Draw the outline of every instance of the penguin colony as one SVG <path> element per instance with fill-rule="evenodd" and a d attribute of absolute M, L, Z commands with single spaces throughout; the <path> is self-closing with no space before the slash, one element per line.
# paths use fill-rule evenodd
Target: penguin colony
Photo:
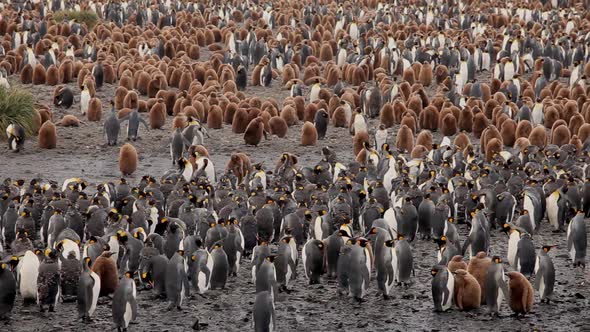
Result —
<path fill-rule="evenodd" d="M 417 277 L 428 273 L 412 250 L 417 242 L 431 243 L 437 264 L 430 269 L 433 308 L 439 312 L 453 308 L 499 315 L 505 306 L 517 316 L 526 316 L 539 302 L 551 302 L 557 276 L 552 260 L 557 250 L 568 256 L 574 271 L 585 269 L 587 244 L 586 218 L 590 216 L 589 156 L 590 138 L 588 89 L 590 28 L 586 2 L 556 0 L 512 3 L 447 1 L 395 1 L 391 4 L 368 0 L 357 3 L 276 1 L 258 5 L 247 1 L 216 4 L 154 1 L 148 8 L 136 2 L 15 2 L 1 9 L 0 84 L 54 85 L 53 108 L 70 109 L 78 99 L 80 107 L 53 124 L 50 108 L 38 113 L 38 148 L 59 148 L 59 126 L 102 125 L 105 145 L 120 147 L 119 169 L 124 177 L 137 171 L 139 160 L 135 144 L 143 130 L 159 130 L 171 118 L 170 158 L 173 168 L 157 179 L 146 174 L 137 184 L 123 179 L 90 186 L 77 176 L 58 183 L 51 179 L 5 180 L 0 187 L 1 264 L 0 273 L 0 319 L 11 315 L 16 300 L 38 304 L 40 312 L 60 310 L 60 302 L 76 301 L 80 319 L 91 321 L 100 297 L 109 296 L 115 328 L 125 330 L 142 315 L 136 293 L 150 290 L 168 310 L 181 310 L 188 295 L 229 288 L 242 265 L 250 271 L 254 294 L 251 322 L 256 331 L 269 331 L 276 327 L 275 298 L 293 291 L 292 281 L 302 277 L 311 285 L 336 282 L 337 293 L 361 302 L 373 291 L 389 299 L 415 283 Z M 224 171 L 218 171 L 209 156 L 208 131 L 230 126 L 237 138 L 254 147 L 286 136 L 291 127 L 302 124 L 300 145 L 316 145 L 339 126 L 352 144 L 355 160 L 345 163 L 328 147 L 322 149 L 322 160 L 314 165 L 301 165 L 296 154 L 283 152 L 274 168 L 253 162 L 247 154 L 232 153 Z M 52 13 L 63 9 L 96 11 L 101 20 L 93 30 L 75 20 L 56 23 Z M 29 139 L 20 123 L 7 126 L 8 149 L 20 153 Z M 290 92 L 282 102 L 246 94 L 251 86 L 270 88 L 276 84 Z M 567 241 L 566 249 L 534 240 L 546 229 Z M 107 113 L 96 95 L 106 84 L 117 86 Z M 506 256 L 491 250 L 492 241 L 505 243 Z M 200 49 L 205 47 L 211 56 L 202 62 Z"/>

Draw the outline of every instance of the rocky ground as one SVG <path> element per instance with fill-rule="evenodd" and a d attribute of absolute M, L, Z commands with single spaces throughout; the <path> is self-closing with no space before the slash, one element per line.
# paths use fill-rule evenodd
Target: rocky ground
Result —
<path fill-rule="evenodd" d="M 395 331 L 438 330 L 475 331 L 479 330 L 516 331 L 538 330 L 545 331 L 575 331 L 590 328 L 589 291 L 590 275 L 581 271 L 572 269 L 566 251 L 565 234 L 552 234 L 546 222 L 533 239 L 537 248 L 544 244 L 559 245 L 551 254 L 557 270 L 554 304 L 534 304 L 533 312 L 523 319 L 512 318 L 509 307 L 503 306 L 500 319 L 491 319 L 484 309 L 466 312 L 433 313 L 430 270 L 436 260 L 435 243 L 418 241 L 412 244 L 415 263 L 415 282 L 407 289 L 396 288 L 394 298 L 386 301 L 378 293 L 374 279 L 365 302 L 357 305 L 352 299 L 337 296 L 335 281 L 323 280 L 321 285 L 307 286 L 300 263 L 298 279 L 291 285 L 292 292 L 279 294 L 276 303 L 277 331 Z M 10 153 L 3 145 L 0 156 L 0 178 L 8 177 L 29 179 L 37 175 L 60 182 L 72 176 L 80 176 L 92 184 L 120 177 L 117 162 L 119 147 L 107 147 L 104 141 L 101 122 L 87 124 L 77 128 L 58 127 L 58 142 L 56 150 L 42 150 L 37 147 L 36 137 L 29 138 L 22 153 Z M 254 286 L 250 280 L 250 262 L 245 260 L 237 277 L 231 277 L 225 290 L 211 291 L 203 296 L 194 295 L 185 302 L 183 311 L 166 311 L 166 302 L 153 299 L 150 291 L 139 292 L 138 299 L 140 308 L 138 321 L 130 329 L 134 331 L 190 331 L 197 321 L 200 328 L 212 331 L 252 330 L 251 312 L 254 299 Z M 300 156 L 300 165 L 313 164 L 321 158 L 320 147 L 326 145 L 333 148 L 341 162 L 352 160 L 352 140 L 347 129 L 330 127 L 326 139 L 315 147 L 301 147 L 299 140 L 302 123 L 290 128 L 286 138 L 270 137 L 257 147 L 245 146 L 241 135 L 234 135 L 228 125 L 221 130 L 210 130 L 206 144 L 218 172 L 222 172 L 231 153 L 241 151 L 249 154 L 254 162 L 264 162 L 268 168 L 273 168 L 281 152 L 290 152 Z M 17 305 L 10 321 L 0 323 L 4 331 L 110 331 L 114 328 L 111 318 L 110 300 L 101 299 L 93 322 L 87 325 L 77 319 L 76 303 L 59 303 L 55 313 L 40 315 L 37 306 L 23 307 L 18 297 Z M 134 143 L 140 155 L 140 162 L 135 181 L 147 173 L 157 177 L 172 167 L 168 146 L 171 130 L 171 117 L 163 129 L 140 132 L 141 140 Z M 35 94 L 37 102 L 51 105 L 55 123 L 65 114 L 75 114 L 80 118 L 78 102 L 68 111 L 52 108 L 53 86 L 24 86 Z M 263 99 L 272 97 L 281 102 L 288 94 L 276 81 L 272 88 L 249 87 L 245 94 L 258 96 Z M 492 237 L 492 252 L 506 258 L 508 238 L 497 230 Z M 114 94 L 115 86 L 106 86 L 96 93 L 106 107 Z M 462 238 L 467 234 L 467 225 L 459 225 Z M 13 86 L 17 86 L 17 78 L 11 80 Z M 436 141 L 441 136 L 435 133 Z"/>

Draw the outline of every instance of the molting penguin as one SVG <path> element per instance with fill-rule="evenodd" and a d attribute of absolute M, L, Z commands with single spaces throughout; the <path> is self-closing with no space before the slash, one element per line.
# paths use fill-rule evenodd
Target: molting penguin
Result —
<path fill-rule="evenodd" d="M 45 251 L 45 260 L 40 264 L 37 282 L 38 290 L 38 304 L 39 302 L 41 312 L 44 312 L 46 304 L 49 307 L 49 311 L 53 313 L 54 308 L 58 301 L 60 292 L 60 275 L 58 261 L 57 250 L 48 248 Z"/>

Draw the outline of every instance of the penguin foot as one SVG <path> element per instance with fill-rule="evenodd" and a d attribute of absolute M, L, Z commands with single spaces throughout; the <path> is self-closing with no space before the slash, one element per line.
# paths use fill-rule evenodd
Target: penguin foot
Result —
<path fill-rule="evenodd" d="M 44 313 L 45 311 L 44 307 L 41 305 L 40 306 L 40 313 Z"/>
<path fill-rule="evenodd" d="M 55 306 L 51 305 L 50 304 L 48 312 L 49 311 L 50 312 L 54 312 L 54 307 Z"/>

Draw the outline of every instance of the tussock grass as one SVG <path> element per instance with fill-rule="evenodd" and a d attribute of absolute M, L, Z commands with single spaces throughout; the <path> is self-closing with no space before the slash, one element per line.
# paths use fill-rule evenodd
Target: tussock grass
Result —
<path fill-rule="evenodd" d="M 95 27 L 99 20 L 98 16 L 95 12 L 88 10 L 79 12 L 69 10 L 71 11 L 59 11 L 54 14 L 53 17 L 57 22 L 61 22 L 65 20 L 70 20 L 75 19 L 79 23 L 85 23 L 89 31 L 90 31 Z"/>
<path fill-rule="evenodd" d="M 19 124 L 24 128 L 28 136 L 33 136 L 35 127 L 34 123 L 34 119 L 36 115 L 34 108 L 34 103 L 32 94 L 26 90 L 14 88 L 6 89 L 0 86 L 0 137 L 6 138 L 6 134 L 5 134 L 7 126 L 11 124 Z"/>

